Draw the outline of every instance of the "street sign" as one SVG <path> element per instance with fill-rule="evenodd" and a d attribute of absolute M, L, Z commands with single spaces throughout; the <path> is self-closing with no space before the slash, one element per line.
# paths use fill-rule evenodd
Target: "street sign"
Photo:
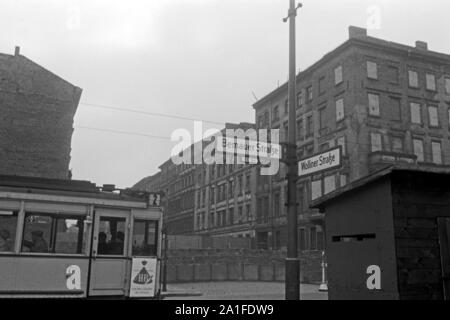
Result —
<path fill-rule="evenodd" d="M 238 155 L 242 155 L 247 156 L 254 158 L 258 157 L 281 159 L 281 148 L 280 144 L 270 143 L 252 140 L 238 139 L 233 138 L 235 137 L 221 137 L 217 143 L 217 152 L 235 153 Z"/>
<path fill-rule="evenodd" d="M 325 151 L 307 158 L 303 159 L 298 162 L 298 176 L 305 176 L 310 175 L 316 173 L 338 168 L 342 165 L 342 147 L 338 146 L 327 151 Z"/>

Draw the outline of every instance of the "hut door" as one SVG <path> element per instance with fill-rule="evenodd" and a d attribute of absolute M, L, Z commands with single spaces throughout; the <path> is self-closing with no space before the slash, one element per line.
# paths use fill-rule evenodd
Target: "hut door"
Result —
<path fill-rule="evenodd" d="M 438 224 L 439 240 L 440 250 L 441 264 L 443 284 L 444 294 L 444 300 L 450 300 L 450 218 L 438 218 Z"/>

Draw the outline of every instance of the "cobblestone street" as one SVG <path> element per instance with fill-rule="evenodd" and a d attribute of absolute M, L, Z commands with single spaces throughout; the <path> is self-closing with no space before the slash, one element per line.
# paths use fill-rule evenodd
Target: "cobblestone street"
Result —
<path fill-rule="evenodd" d="M 251 300 L 284 300 L 284 290 L 285 286 L 283 282 L 237 282 L 209 282 L 195 283 L 173 284 L 168 284 L 168 292 L 172 291 L 190 293 L 202 293 L 202 296 L 175 296 L 165 298 L 168 300 Z M 301 300 L 327 300 L 328 296 L 326 292 L 318 292 L 319 285 L 301 284 Z"/>

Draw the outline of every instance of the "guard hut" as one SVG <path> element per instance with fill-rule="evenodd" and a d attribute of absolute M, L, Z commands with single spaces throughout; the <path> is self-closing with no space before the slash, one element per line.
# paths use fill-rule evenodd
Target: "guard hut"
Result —
<path fill-rule="evenodd" d="M 450 174 L 433 170 L 416 170 L 394 167 L 389 167 L 337 190 L 313 202 L 310 207 L 319 209 L 325 216 L 329 299 L 419 299 L 423 300 L 433 299 L 438 300 L 450 298 L 450 257 L 449 253 L 450 225 Z"/>

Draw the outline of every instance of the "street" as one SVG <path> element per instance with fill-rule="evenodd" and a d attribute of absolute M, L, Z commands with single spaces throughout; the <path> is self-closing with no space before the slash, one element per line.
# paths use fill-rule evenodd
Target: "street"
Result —
<path fill-rule="evenodd" d="M 179 295 L 166 297 L 165 300 L 284 300 L 285 283 L 281 282 L 251 282 L 231 281 L 229 282 L 207 282 L 191 283 L 167 284 L 168 292 L 179 292 Z M 318 285 L 301 284 L 301 300 L 327 300 L 329 295 L 325 292 L 318 292 Z M 202 295 L 190 296 L 188 294 L 196 294 L 202 293 Z M 183 291 L 186 295 L 182 295 Z"/>

